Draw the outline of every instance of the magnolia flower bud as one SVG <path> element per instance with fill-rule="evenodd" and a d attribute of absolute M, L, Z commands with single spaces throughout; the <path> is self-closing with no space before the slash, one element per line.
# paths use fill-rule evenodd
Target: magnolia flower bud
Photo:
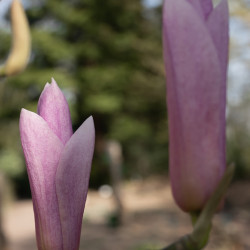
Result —
<path fill-rule="evenodd" d="M 20 131 L 22 147 L 24 152 L 31 190 L 35 217 L 37 245 L 39 250 L 79 250 L 82 219 L 86 199 L 94 147 L 95 134 L 93 118 L 89 117 L 79 128 L 73 135 L 68 104 L 63 94 L 53 79 L 52 83 L 46 85 L 40 97 L 38 105 L 38 114 L 22 109 L 20 119 Z"/>
<path fill-rule="evenodd" d="M 228 60 L 228 9 L 227 0 L 223 0 L 214 8 L 211 0 L 165 0 L 163 10 L 163 36 L 164 54 L 167 82 L 167 100 L 169 119 L 170 157 L 170 176 L 173 195 L 178 205 L 185 211 L 194 211 L 201 210 L 215 189 L 225 170 L 225 120 L 227 64 Z"/>

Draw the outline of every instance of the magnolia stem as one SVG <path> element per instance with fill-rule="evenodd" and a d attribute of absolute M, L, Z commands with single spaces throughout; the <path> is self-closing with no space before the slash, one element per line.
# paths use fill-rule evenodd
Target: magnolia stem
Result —
<path fill-rule="evenodd" d="M 191 233 L 188 235 L 182 237 L 177 241 L 171 244 L 171 245 L 164 248 L 161 250 L 195 250 L 200 249 L 199 247 L 199 243 L 196 242 Z"/>
<path fill-rule="evenodd" d="M 206 246 L 208 240 L 212 225 L 212 218 L 222 199 L 225 195 L 229 185 L 233 177 L 235 167 L 234 164 L 230 164 L 227 169 L 223 177 L 211 197 L 208 201 L 206 205 L 199 215 L 196 221 L 196 214 L 195 216 L 195 220 L 193 220 L 194 224 L 194 228 L 192 233 L 181 238 L 177 241 L 173 243 L 169 246 L 162 249 L 163 250 L 199 250 Z"/>

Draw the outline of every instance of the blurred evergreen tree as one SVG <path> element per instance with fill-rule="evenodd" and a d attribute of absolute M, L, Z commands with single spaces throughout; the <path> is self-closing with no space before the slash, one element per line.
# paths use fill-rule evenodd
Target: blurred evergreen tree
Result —
<path fill-rule="evenodd" d="M 91 180 L 92 185 L 98 185 L 108 181 L 106 157 L 103 153 L 104 142 L 108 139 L 118 140 L 123 145 L 124 161 L 124 172 L 126 176 L 142 176 L 167 169 L 167 123 L 165 101 L 165 84 L 162 57 L 160 14 L 159 10 L 153 9 L 146 9 L 139 0 L 74 0 L 70 1 L 62 0 L 51 0 L 47 1 L 30 1 L 30 7 L 27 12 L 32 32 L 32 43 L 33 47 L 30 65 L 23 74 L 6 80 L 4 86 L 6 92 L 1 92 L 4 96 L 2 100 L 6 104 L 1 108 L 0 119 L 2 128 L 4 121 L 3 116 L 9 121 L 17 122 L 21 106 L 36 112 L 37 101 L 43 87 L 53 76 L 69 100 L 74 129 L 78 128 L 81 123 L 90 115 L 94 117 L 96 129 L 96 148 Z M 0 146 L 5 147 L 4 139 L 0 142 Z M 20 143 L 18 143 L 19 151 L 20 153 Z M 19 133 L 16 126 L 15 132 Z"/>

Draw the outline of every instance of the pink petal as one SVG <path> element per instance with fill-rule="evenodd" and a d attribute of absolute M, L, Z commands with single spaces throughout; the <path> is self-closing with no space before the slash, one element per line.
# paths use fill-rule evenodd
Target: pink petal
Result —
<path fill-rule="evenodd" d="M 63 145 L 58 138 L 52 131 L 41 117 L 32 112 L 22 109 L 20 119 L 20 130 L 21 140 L 26 162 L 30 184 L 32 195 L 35 217 L 37 240 L 39 250 L 62 250 L 62 237 L 61 228 L 55 183 L 55 177 L 59 159 L 63 149 Z"/>
<path fill-rule="evenodd" d="M 93 118 L 89 117 L 74 134 L 67 143 L 62 154 L 56 176 L 56 188 L 59 206 L 62 229 L 64 249 L 77 250 L 79 249 L 80 235 L 81 231 L 82 219 L 88 188 L 89 178 L 94 148 L 95 132 L 94 127 Z"/>
<path fill-rule="evenodd" d="M 207 26 L 212 38 L 218 54 L 221 65 L 225 83 L 226 84 L 227 69 L 228 59 L 229 36 L 229 13 L 227 0 L 222 0 L 216 7 L 210 15 L 207 20 Z"/>
<path fill-rule="evenodd" d="M 212 0 L 200 0 L 200 2 L 203 12 L 205 19 L 207 18 L 213 9 L 213 4 Z"/>
<path fill-rule="evenodd" d="M 181 0 L 165 0 L 163 25 L 164 51 L 167 79 L 167 95 L 169 118 L 170 144 L 170 173 L 171 181 L 174 197 L 182 209 L 188 211 L 200 209 L 206 201 L 215 188 L 223 173 L 225 168 L 225 143 L 224 139 L 225 133 L 225 98 L 224 100 L 225 86 L 216 49 L 206 26 L 192 6 L 188 2 Z"/>
<path fill-rule="evenodd" d="M 202 17 L 203 20 L 206 20 L 209 15 L 213 9 L 213 5 L 212 0 L 182 0 L 188 2 L 193 6 L 193 7 L 199 16 Z"/>
<path fill-rule="evenodd" d="M 49 126 L 62 142 L 64 145 L 69 139 L 73 133 L 69 109 L 68 104 L 62 92 L 53 78 L 51 84 L 47 83 L 39 99 L 38 106 L 38 114 L 47 122 Z"/>
<path fill-rule="evenodd" d="M 204 19 L 204 15 L 203 10 L 201 5 L 200 0 L 183 0 L 190 3 L 198 15 L 203 19 Z M 170 0 L 165 0 L 165 2 L 169 1 Z"/>

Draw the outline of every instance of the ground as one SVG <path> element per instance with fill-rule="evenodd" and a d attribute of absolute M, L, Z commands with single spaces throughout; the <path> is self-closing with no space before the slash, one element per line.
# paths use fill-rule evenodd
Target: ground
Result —
<path fill-rule="evenodd" d="M 173 201 L 167 177 L 155 177 L 151 179 L 131 181 L 122 185 L 122 197 L 125 209 L 124 222 L 122 226 L 118 227 L 111 227 L 107 225 L 108 219 L 110 215 L 115 209 L 113 197 L 105 198 L 96 191 L 89 191 L 88 198 L 84 215 L 80 250 L 147 250 L 160 249 L 188 233 L 192 230 L 189 216 L 180 210 Z M 250 183 L 239 182 L 234 184 L 230 187 L 224 209 L 224 210 L 215 216 L 213 223 L 213 228 L 207 250 L 217 249 L 218 250 L 239 250 L 250 249 L 250 239 L 249 235 L 250 221 Z M 32 203 L 29 199 L 24 201 L 16 201 L 6 205 L 4 215 L 4 227 L 9 242 L 8 246 L 5 250 L 32 250 L 36 249 Z"/>

